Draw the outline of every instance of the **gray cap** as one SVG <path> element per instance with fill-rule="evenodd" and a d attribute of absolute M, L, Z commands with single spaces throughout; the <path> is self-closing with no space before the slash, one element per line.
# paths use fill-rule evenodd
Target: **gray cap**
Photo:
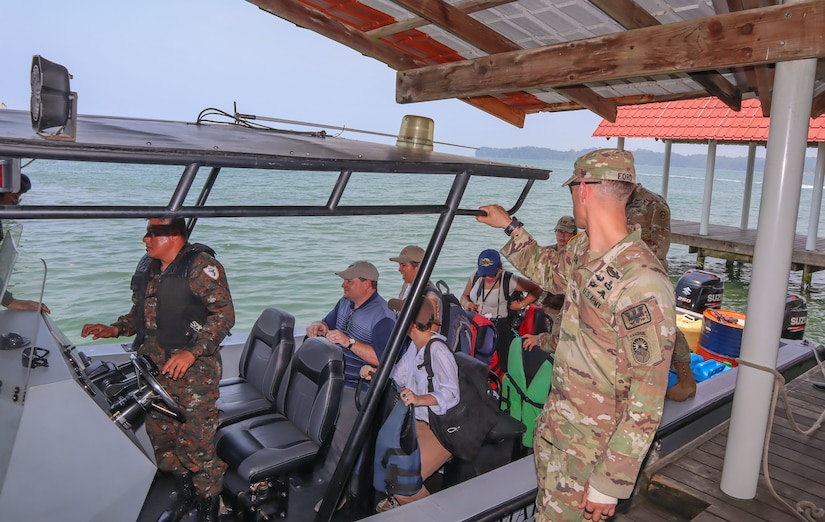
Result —
<path fill-rule="evenodd" d="M 398 256 L 389 258 L 389 260 L 399 263 L 408 263 L 412 262 L 421 263 L 425 253 L 424 249 L 415 245 L 408 245 L 402 249 Z"/>
<path fill-rule="evenodd" d="M 334 273 L 343 279 L 347 280 L 356 278 L 360 278 L 372 281 L 378 281 L 379 275 L 377 268 L 373 264 L 366 261 L 360 260 L 349 265 L 344 271 L 336 272 Z"/>

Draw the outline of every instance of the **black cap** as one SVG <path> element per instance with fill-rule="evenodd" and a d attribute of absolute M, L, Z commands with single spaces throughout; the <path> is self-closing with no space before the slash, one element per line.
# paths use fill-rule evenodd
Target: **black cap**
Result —
<path fill-rule="evenodd" d="M 20 184 L 20 188 L 19 193 L 23 194 L 27 192 L 31 189 L 32 184 L 30 178 L 25 174 L 21 173 Z"/>

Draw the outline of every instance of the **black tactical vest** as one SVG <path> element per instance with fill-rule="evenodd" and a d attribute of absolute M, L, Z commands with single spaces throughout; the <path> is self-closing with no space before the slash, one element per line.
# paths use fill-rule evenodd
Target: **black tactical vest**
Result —
<path fill-rule="evenodd" d="M 159 345 L 169 354 L 173 350 L 183 348 L 197 337 L 198 332 L 202 329 L 209 312 L 199 297 L 193 294 L 189 288 L 189 274 L 191 265 L 198 253 L 205 252 L 214 256 L 214 251 L 206 245 L 187 243 L 162 275 L 156 292 L 157 302 L 157 336 Z M 136 350 L 144 343 L 146 333 L 145 320 L 145 302 L 149 279 L 160 270 L 160 261 L 144 255 L 138 264 L 131 281 L 131 287 L 134 296 L 136 315 L 134 319 L 137 332 L 133 345 Z"/>

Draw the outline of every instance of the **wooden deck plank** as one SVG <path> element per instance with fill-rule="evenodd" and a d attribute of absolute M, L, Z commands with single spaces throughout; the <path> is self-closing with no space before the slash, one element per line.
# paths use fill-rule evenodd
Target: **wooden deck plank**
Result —
<path fill-rule="evenodd" d="M 673 219 L 671 223 L 671 243 L 681 244 L 696 248 L 752 258 L 756 237 L 756 229 L 742 230 L 736 227 L 708 224 L 708 235 L 699 235 L 700 223 Z M 791 261 L 796 265 L 807 265 L 814 270 L 825 269 L 825 238 L 817 238 L 815 250 L 809 251 L 805 249 L 807 239 L 804 235 L 796 234 L 794 240 L 794 249 Z M 725 257 L 707 254 L 711 257 Z"/>
<path fill-rule="evenodd" d="M 800 520 L 782 502 L 773 497 L 767 486 L 765 475 L 760 475 L 755 499 L 734 499 L 721 491 L 720 484 L 728 432 L 727 428 L 708 438 L 677 459 L 654 471 L 651 479 L 651 498 L 655 488 L 669 488 L 707 506 L 703 511 L 689 520 L 697 522 L 737 522 L 745 520 L 780 522 L 792 522 Z M 821 428 L 806 436 L 794 430 L 787 418 L 783 401 L 778 400 L 769 446 L 769 473 L 772 485 L 782 500 L 793 507 L 799 502 L 808 501 L 820 508 L 825 507 L 825 428 Z M 825 392 L 812 388 L 811 381 L 823 381 L 821 370 L 816 367 L 786 385 L 790 407 L 801 430 L 807 430 L 816 421 L 825 409 Z M 663 508 L 672 516 L 685 516 L 678 503 L 653 505 L 652 502 L 638 502 L 614 520 L 625 522 L 641 522 L 653 519 L 676 520 L 659 514 Z"/>

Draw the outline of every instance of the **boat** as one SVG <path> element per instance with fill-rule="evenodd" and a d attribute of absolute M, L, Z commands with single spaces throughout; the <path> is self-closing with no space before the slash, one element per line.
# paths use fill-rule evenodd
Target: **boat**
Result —
<path fill-rule="evenodd" d="M 128 204 L 21 206 L 0 208 L 0 219 L 140 219 L 152 217 L 185 217 L 193 228 L 200 219 L 312 216 L 333 218 L 414 214 L 431 214 L 438 217 L 411 293 L 420 296 L 430 276 L 455 216 L 476 216 L 478 209 L 462 207 L 462 197 L 472 177 L 502 177 L 524 186 L 508 211 L 516 213 L 535 182 L 548 179 L 548 170 L 516 166 L 431 151 L 427 133 L 412 140 L 401 136 L 395 146 L 338 138 L 322 132 L 300 132 L 256 127 L 236 113 L 224 122 L 185 122 L 79 115 L 65 85 L 63 118 L 58 125 L 42 126 L 43 112 L 0 110 L 0 158 L 4 177 L 18 174 L 21 162 L 28 159 L 175 166 L 182 171 L 167 206 Z M 114 343 L 79 347 L 45 313 L 1 310 L 0 333 L 31 332 L 29 349 L 17 347 L 0 351 L 0 514 L 7 520 L 154 520 L 170 500 L 171 485 L 158 473 L 141 418 L 149 408 L 179 414 L 179 408 L 153 377 L 153 367 L 133 354 L 130 344 Z M 317 520 L 372 518 L 372 491 L 361 490 L 355 502 L 339 513 L 334 510 L 362 446 L 369 441 L 382 392 L 389 379 L 389 365 L 380 365 L 336 471 L 328 482 L 308 481 L 306 468 L 292 469 L 262 482 L 246 483 L 240 472 L 227 479 L 235 515 L 254 519 Z M 377 520 L 490 520 L 529 512 L 537 489 L 532 457 L 514 446 L 506 463 L 405 507 L 373 517 Z M 317 172 L 334 178 L 328 198 L 319 205 L 209 205 L 208 198 L 223 170 L 260 169 L 271 171 Z M 648 460 L 658 461 L 728 419 L 738 370 L 734 369 L 700 384 L 694 400 L 668 404 Z M 451 181 L 441 204 L 341 204 L 353 173 L 379 174 L 389 184 L 396 175 L 447 176 Z M 813 350 L 823 348 L 806 340 L 782 340 L 776 367 L 789 379 L 813 367 Z M 252 333 L 235 333 L 223 342 L 224 378 L 238 378 L 244 350 Z M 411 315 L 411 303 L 404 305 L 384 356 L 390 360 L 398 356 Z M 14 234 L 7 233 L 0 256 L 0 277 L 8 285 L 16 250 Z M 208 170 L 195 205 L 184 204 L 201 168 Z M 287 339 L 296 348 L 304 342 L 304 328 L 289 325 Z M 262 311 L 262 318 L 274 313 L 280 327 L 289 323 L 283 311 Z M 450 501 L 472 494 L 473 503 Z M 35 57 L 39 69 L 50 65 Z M 323 501 L 317 514 L 312 509 L 319 500 Z"/>

